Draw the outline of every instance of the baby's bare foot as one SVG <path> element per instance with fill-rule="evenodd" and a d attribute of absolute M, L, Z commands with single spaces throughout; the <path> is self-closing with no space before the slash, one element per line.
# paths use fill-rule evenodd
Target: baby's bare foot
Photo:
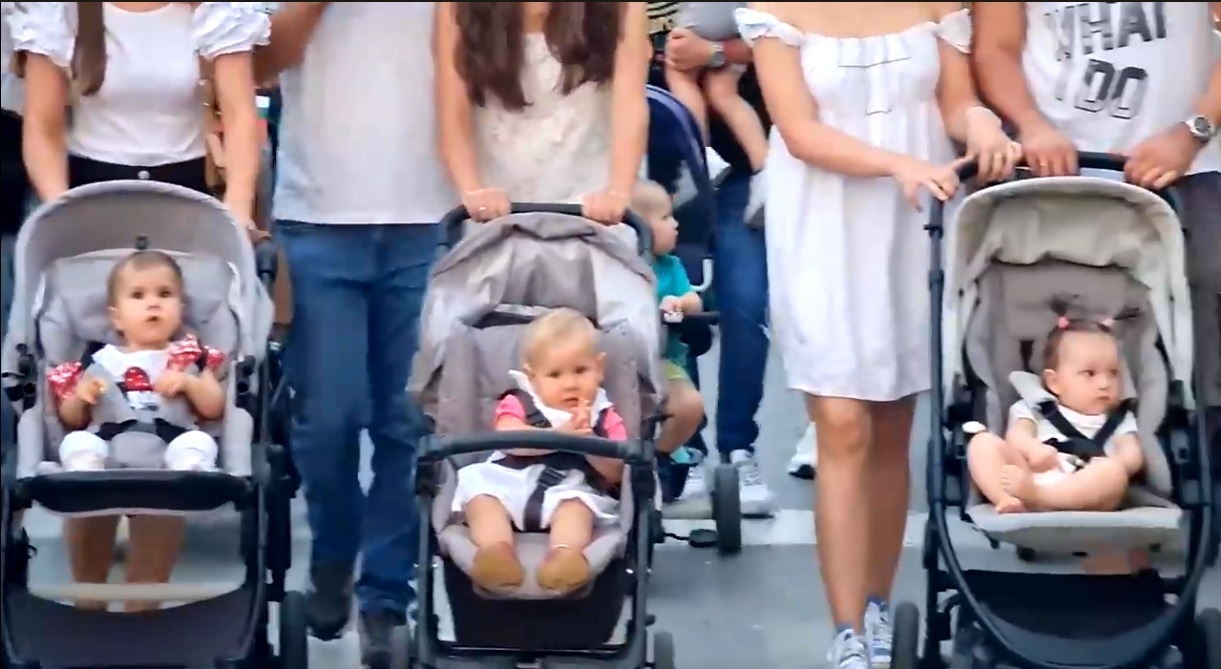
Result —
<path fill-rule="evenodd" d="M 1006 493 L 1020 502 L 1023 506 L 1027 506 L 1034 501 L 1037 496 L 1037 490 L 1032 475 L 1028 471 L 1013 465 L 1007 465 L 1002 468 L 1000 476 L 1000 483 L 1002 488 Z"/>
<path fill-rule="evenodd" d="M 996 503 L 995 508 L 998 514 L 1019 513 L 1024 512 L 1026 509 L 1022 501 L 1016 497 L 1011 496 Z"/>

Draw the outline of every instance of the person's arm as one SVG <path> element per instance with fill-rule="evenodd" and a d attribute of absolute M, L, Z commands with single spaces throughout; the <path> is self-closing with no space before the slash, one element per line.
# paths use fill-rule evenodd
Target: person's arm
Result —
<path fill-rule="evenodd" d="M 976 93 L 969 56 L 944 39 L 938 39 L 940 74 L 937 89 L 938 104 L 947 133 L 955 140 L 964 143 L 968 141 L 968 118 L 973 112 L 995 117 L 983 107 Z M 933 20 L 939 22 L 949 15 L 962 10 L 961 2 L 930 2 Z"/>
<path fill-rule="evenodd" d="M 212 421 L 222 419 L 226 405 L 226 399 L 223 388 L 211 370 L 206 369 L 197 376 L 188 376 L 183 391 L 188 401 L 200 419 L 207 421 Z"/>
<path fill-rule="evenodd" d="M 611 142 L 612 140 L 609 190 L 627 196 L 636 182 L 645 153 L 648 136 L 649 113 L 646 92 L 652 47 L 648 34 L 648 22 L 645 2 L 626 3 L 621 37 L 616 50 L 611 89 Z"/>
<path fill-rule="evenodd" d="M 54 200 L 68 190 L 69 185 L 67 161 L 67 114 L 69 82 L 66 71 L 42 54 L 25 52 L 25 100 L 23 114 L 22 156 L 31 183 L 38 198 L 45 202 Z"/>
<path fill-rule="evenodd" d="M 219 55 L 213 60 L 214 82 L 223 131 L 225 160 L 225 205 L 243 222 L 252 222 L 261 163 L 262 133 L 259 122 L 251 51 L 243 51 Z"/>
<path fill-rule="evenodd" d="M 973 4 L 974 32 L 972 59 L 980 91 L 990 107 L 1015 126 L 1020 134 L 1048 123 L 1039 110 L 1028 86 L 1022 64 L 1022 55 L 1025 45 L 1027 26 L 1025 2 L 980 2 Z"/>
<path fill-rule="evenodd" d="M 257 81 L 270 81 L 281 72 L 299 64 L 303 58 L 305 50 L 329 2 L 285 2 L 271 17 L 271 42 L 255 51 L 254 71 Z"/>
<path fill-rule="evenodd" d="M 1037 425 L 1033 418 L 1023 416 L 1013 418 L 1005 435 L 1005 441 L 1020 451 L 1030 461 L 1037 449 L 1043 445 L 1037 438 Z"/>
<path fill-rule="evenodd" d="M 1137 433 L 1133 432 L 1115 436 L 1113 440 L 1114 452 L 1114 457 L 1124 468 L 1130 477 L 1140 472 L 1144 466 L 1144 457 Z"/>
<path fill-rule="evenodd" d="M 455 21 L 455 10 L 453 2 L 437 2 L 434 9 L 433 45 L 435 100 L 437 111 L 438 137 L 440 154 L 454 186 L 461 193 L 469 193 L 485 188 L 480 178 L 474 133 L 473 106 L 465 83 L 458 71 L 456 53 L 458 42 L 458 27 Z"/>
<path fill-rule="evenodd" d="M 727 64 L 732 64 L 747 65 L 753 63 L 754 59 L 752 49 L 745 41 L 740 38 L 734 38 L 720 42 L 725 58 Z"/>
<path fill-rule="evenodd" d="M 1221 126 L 1221 58 L 1214 65 L 1206 92 L 1197 102 L 1194 107 L 1195 112 L 1208 118 L 1214 126 Z M 1221 19 L 1221 2 L 1211 2 L 1213 19 Z"/>
<path fill-rule="evenodd" d="M 902 156 L 856 139 L 819 121 L 818 107 L 806 84 L 798 47 L 772 35 L 754 41 L 753 47 L 756 72 L 767 110 L 775 127 L 780 133 L 789 152 L 800 160 L 841 174 L 870 177 L 891 176 Z M 778 17 L 784 17 L 784 3 L 751 3 L 751 7 Z"/>

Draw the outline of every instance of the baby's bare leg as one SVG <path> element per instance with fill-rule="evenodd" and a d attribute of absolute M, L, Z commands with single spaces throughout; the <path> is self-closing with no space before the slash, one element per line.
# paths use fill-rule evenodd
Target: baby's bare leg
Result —
<path fill-rule="evenodd" d="M 709 105 L 725 122 L 746 153 L 753 170 L 757 171 L 763 168 L 768 150 L 768 137 L 757 112 L 739 95 L 738 84 L 742 74 L 741 70 L 730 68 L 707 71 L 704 80 L 704 95 Z"/>
<path fill-rule="evenodd" d="M 129 539 L 126 575 L 127 583 L 146 583 L 157 584 L 169 582 L 185 536 L 185 518 L 172 516 L 139 515 L 128 517 Z M 160 607 L 159 602 L 130 601 L 124 607 L 129 612 L 152 610 Z"/>
<path fill-rule="evenodd" d="M 1003 482 L 1003 473 L 1007 467 L 1012 466 L 1028 472 L 1029 466 L 1022 454 L 1014 447 L 997 435 L 989 433 L 979 433 L 972 438 L 968 446 L 967 454 L 969 471 L 976 486 L 987 499 L 995 504 L 998 513 L 1010 513 L 1024 511 L 1025 507 L 1020 499 L 1006 491 Z"/>
<path fill-rule="evenodd" d="M 1044 511 L 1113 511 L 1119 508 L 1127 491 L 1129 480 L 1128 474 L 1121 463 L 1112 458 L 1099 457 L 1093 459 L 1081 470 L 1052 485 L 1037 486 L 1029 476 L 1016 494 L 1028 505 Z"/>
<path fill-rule="evenodd" d="M 579 499 L 569 499 L 560 503 L 551 519 L 550 530 L 550 553 L 538 572 L 538 584 L 545 589 L 560 592 L 570 592 L 584 586 L 590 579 L 590 567 L 583 551 L 592 543 L 595 518 L 591 509 Z"/>
<path fill-rule="evenodd" d="M 704 135 L 702 139 L 706 142 L 708 138 L 708 114 L 703 92 L 699 87 L 699 71 L 681 71 L 666 64 L 665 69 L 665 77 L 668 90 L 673 95 L 693 114 Z"/>
<path fill-rule="evenodd" d="M 463 509 L 473 545 L 477 548 L 470 576 L 480 586 L 490 589 L 513 587 L 521 584 L 524 579 L 524 570 L 516 555 L 511 516 L 499 499 L 489 495 L 478 495 L 470 500 Z"/>

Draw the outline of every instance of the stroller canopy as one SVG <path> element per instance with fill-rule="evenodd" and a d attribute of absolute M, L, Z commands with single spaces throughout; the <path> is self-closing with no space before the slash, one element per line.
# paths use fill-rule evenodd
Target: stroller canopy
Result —
<path fill-rule="evenodd" d="M 514 214 L 486 224 L 467 224 L 467 236 L 433 267 L 421 320 L 420 343 L 409 388 L 427 416 L 437 418 L 437 379 L 446 359 L 447 341 L 454 327 L 473 324 L 493 311 L 516 307 L 573 308 L 591 318 L 603 332 L 613 329 L 627 330 L 650 361 L 660 359 L 662 335 L 653 270 L 617 232 L 577 216 L 551 213 Z M 644 380 L 654 393 L 661 388 L 655 365 L 647 365 L 649 378 Z"/>

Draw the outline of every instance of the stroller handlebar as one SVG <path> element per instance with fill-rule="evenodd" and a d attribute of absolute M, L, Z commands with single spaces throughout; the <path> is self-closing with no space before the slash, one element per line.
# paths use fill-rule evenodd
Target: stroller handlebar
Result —
<path fill-rule="evenodd" d="M 631 464 L 643 464 L 650 460 L 647 449 L 637 440 L 617 441 L 598 437 L 573 435 L 549 430 L 517 430 L 491 432 L 462 436 L 449 436 L 431 435 L 425 439 L 425 448 L 417 455 L 420 463 L 434 463 L 450 457 L 494 451 L 526 448 L 550 450 L 621 460 Z"/>
<path fill-rule="evenodd" d="M 458 245 L 464 235 L 464 224 L 470 217 L 464 206 L 459 206 L 446 214 L 440 221 L 443 237 L 439 246 L 444 253 Z M 515 202 L 511 204 L 510 214 L 543 213 L 551 213 L 582 217 L 584 212 L 580 204 Z M 637 238 L 637 250 L 643 258 L 652 255 L 652 231 L 648 224 L 632 211 L 626 209 L 622 223 L 632 228 Z"/>
<path fill-rule="evenodd" d="M 1079 169 L 1090 169 L 1123 173 L 1126 163 L 1126 157 L 1118 154 L 1082 151 L 1077 151 L 1077 161 Z M 978 163 L 973 160 L 960 165 L 957 169 L 958 176 L 962 181 L 966 181 L 976 176 L 978 172 Z M 1028 164 L 1024 158 L 1017 166 L 1018 168 L 1028 167 Z"/>

